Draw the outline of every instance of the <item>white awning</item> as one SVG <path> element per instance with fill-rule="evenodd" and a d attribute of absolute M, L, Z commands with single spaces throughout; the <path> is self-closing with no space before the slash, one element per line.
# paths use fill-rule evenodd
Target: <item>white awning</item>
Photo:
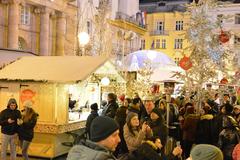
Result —
<path fill-rule="evenodd" d="M 0 71 L 0 80 L 31 80 L 36 81 L 59 82 L 64 83 L 71 82 L 75 82 L 84 80 L 92 73 L 96 71 L 99 67 L 104 65 L 109 60 L 105 57 L 99 56 L 80 56 L 82 57 L 76 56 L 43 56 L 39 57 L 24 57 L 5 67 Z M 115 69 L 113 65 L 112 65 L 111 69 Z"/>

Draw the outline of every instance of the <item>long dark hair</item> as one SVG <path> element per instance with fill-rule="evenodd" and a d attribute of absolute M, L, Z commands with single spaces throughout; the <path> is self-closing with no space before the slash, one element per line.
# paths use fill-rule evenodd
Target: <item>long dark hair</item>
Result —
<path fill-rule="evenodd" d="M 139 116 L 135 113 L 128 113 L 132 115 L 128 115 L 127 119 L 128 119 L 126 122 L 128 128 L 130 133 L 134 135 L 135 136 L 136 136 L 134 132 L 133 128 L 131 124 L 131 119 L 136 116 L 138 117 Z M 140 127 L 138 126 L 136 128 L 138 132 L 140 129 Z M 130 117 L 129 118 L 129 116 L 130 116 Z"/>

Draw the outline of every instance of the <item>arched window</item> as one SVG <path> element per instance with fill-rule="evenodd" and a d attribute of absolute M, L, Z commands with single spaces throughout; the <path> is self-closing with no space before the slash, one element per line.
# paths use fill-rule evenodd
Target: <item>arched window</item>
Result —
<path fill-rule="evenodd" d="M 18 40 L 18 49 L 21 50 L 27 50 L 27 44 L 25 40 L 21 37 L 19 37 Z"/>

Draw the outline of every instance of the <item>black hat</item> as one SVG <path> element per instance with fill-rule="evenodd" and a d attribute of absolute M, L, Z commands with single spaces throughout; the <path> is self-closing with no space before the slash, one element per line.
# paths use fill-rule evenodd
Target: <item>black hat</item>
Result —
<path fill-rule="evenodd" d="M 90 108 L 93 110 L 98 110 L 98 104 L 96 103 L 92 103 L 94 104 L 91 104 Z"/>
<path fill-rule="evenodd" d="M 227 103 L 223 106 L 225 106 L 225 110 L 227 114 L 231 113 L 233 110 L 233 106 L 229 103 Z"/>
<path fill-rule="evenodd" d="M 160 108 L 156 108 L 156 107 L 151 111 L 155 113 L 160 117 L 162 116 L 162 112 Z"/>
<path fill-rule="evenodd" d="M 119 127 L 118 125 L 112 118 L 104 116 L 100 116 L 96 118 L 92 121 L 92 123 L 90 127 L 90 136 L 91 134 L 90 140 L 94 142 L 98 142 L 107 138 L 108 137 L 117 130 L 119 129 Z"/>
<path fill-rule="evenodd" d="M 140 103 L 140 98 L 134 98 L 132 102 L 135 106 L 137 103 Z"/>

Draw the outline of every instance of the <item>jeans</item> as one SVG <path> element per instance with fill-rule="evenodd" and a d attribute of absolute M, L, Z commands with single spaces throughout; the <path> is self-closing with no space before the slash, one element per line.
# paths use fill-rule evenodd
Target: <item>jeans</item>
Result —
<path fill-rule="evenodd" d="M 16 146 L 15 141 L 16 135 L 10 135 L 2 134 L 2 138 L 1 153 L 1 160 L 5 160 L 7 159 L 6 155 L 7 157 L 7 152 L 8 144 L 10 144 L 10 154 L 11 160 L 16 160 Z"/>
<path fill-rule="evenodd" d="M 24 160 L 29 160 L 28 156 L 28 152 L 27 154 L 28 151 L 28 147 L 29 148 L 31 142 L 24 140 L 20 140 L 20 146 L 22 150 L 22 155 Z"/>

